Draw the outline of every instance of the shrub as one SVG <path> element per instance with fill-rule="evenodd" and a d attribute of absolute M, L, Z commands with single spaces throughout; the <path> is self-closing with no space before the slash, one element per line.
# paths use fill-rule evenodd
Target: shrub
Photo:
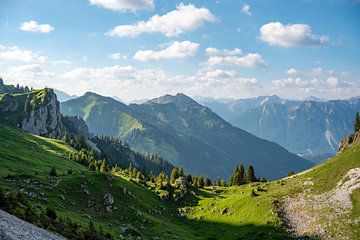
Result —
<path fill-rule="evenodd" d="M 56 213 L 54 209 L 53 211 L 53 209 L 48 207 L 47 209 L 46 207 L 46 215 L 50 218 L 54 220 L 57 218 L 57 214 Z"/>
<path fill-rule="evenodd" d="M 50 176 L 53 177 L 57 177 L 57 175 L 56 168 L 54 167 L 52 167 L 50 172 Z"/>

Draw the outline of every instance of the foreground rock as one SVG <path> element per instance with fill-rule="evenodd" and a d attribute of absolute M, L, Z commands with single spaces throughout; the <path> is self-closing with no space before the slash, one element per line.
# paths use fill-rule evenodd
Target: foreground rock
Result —
<path fill-rule="evenodd" d="M 300 238 L 307 236 L 325 239 L 335 239 L 350 240 L 347 226 L 357 224 L 360 220 L 360 219 L 351 220 L 350 216 L 352 207 L 352 204 L 350 196 L 354 190 L 360 188 L 360 168 L 355 168 L 348 171 L 346 175 L 341 179 L 333 190 L 320 194 L 313 194 L 309 191 L 306 191 L 293 197 L 289 197 L 283 200 L 282 207 L 282 213 L 292 233 L 296 236 Z M 338 223 L 336 225 L 334 228 L 334 223 Z"/>
<path fill-rule="evenodd" d="M 40 240 L 66 240 L 63 237 L 37 227 L 34 225 L 26 222 L 20 219 L 1 210 L 0 211 L 0 239 L 3 240 L 35 240 L 33 239 Z"/>

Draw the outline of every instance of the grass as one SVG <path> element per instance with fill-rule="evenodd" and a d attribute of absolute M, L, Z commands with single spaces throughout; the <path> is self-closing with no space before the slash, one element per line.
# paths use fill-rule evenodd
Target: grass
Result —
<path fill-rule="evenodd" d="M 236 187 L 225 187 L 207 188 L 203 190 L 192 189 L 193 193 L 188 194 L 185 199 L 178 202 L 166 202 L 160 201 L 157 195 L 149 189 L 120 176 L 115 176 L 112 180 L 105 174 L 90 171 L 86 168 L 68 159 L 68 155 L 75 150 L 61 141 L 49 139 L 25 133 L 7 125 L 0 124 L 0 186 L 8 192 L 16 192 L 20 190 L 36 193 L 37 197 L 31 201 L 33 205 L 37 205 L 54 208 L 59 215 L 69 217 L 74 221 L 86 227 L 90 219 L 99 227 L 119 238 L 120 228 L 129 225 L 139 230 L 145 239 L 153 239 L 153 235 L 165 239 L 193 239 L 198 240 L 221 239 L 225 240 L 240 239 L 290 239 L 276 213 L 275 201 L 284 196 L 293 195 L 310 188 L 314 193 L 321 193 L 332 189 L 345 173 L 352 168 L 360 166 L 360 145 L 355 146 L 325 163 L 315 167 L 309 172 L 283 180 L 265 183 L 254 183 Z M 102 202 L 105 193 L 110 193 L 114 197 L 116 210 L 112 213 L 105 212 Z M 357 218 L 360 214 L 360 190 L 355 190 L 352 196 L 353 206 L 352 218 Z M 51 166 L 55 166 L 59 176 L 56 181 L 48 178 Z M 188 212 L 183 218 L 177 214 L 178 209 L 183 209 Z M 314 181 L 314 185 L 304 185 L 303 181 Z M 73 169 L 73 174 L 67 174 L 67 169 Z M 16 180 L 6 180 L 10 174 Z M 24 185 L 24 179 L 31 179 L 29 183 Z M 251 196 L 251 190 L 255 191 L 257 196 Z M 89 202 L 95 203 L 93 207 L 88 207 Z"/>

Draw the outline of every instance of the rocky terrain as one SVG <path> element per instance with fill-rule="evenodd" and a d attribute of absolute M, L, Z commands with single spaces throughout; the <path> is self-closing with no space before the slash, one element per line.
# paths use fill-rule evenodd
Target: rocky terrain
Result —
<path fill-rule="evenodd" d="M 0 239 L 3 240 L 35 240 L 33 239 L 40 240 L 65 240 L 65 238 L 35 226 L 20 219 L 1 210 L 0 211 Z"/>

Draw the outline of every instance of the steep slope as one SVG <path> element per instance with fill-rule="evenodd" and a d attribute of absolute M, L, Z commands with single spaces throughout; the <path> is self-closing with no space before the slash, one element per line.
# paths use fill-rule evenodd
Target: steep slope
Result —
<path fill-rule="evenodd" d="M 243 214 L 236 218 L 229 214 L 221 215 L 221 203 L 218 210 L 210 215 L 200 209 L 197 203 L 211 200 L 241 196 L 239 197 L 248 204 L 242 205 L 242 201 L 234 202 L 233 207 L 239 209 L 239 213 L 253 211 L 251 205 L 255 206 L 258 200 L 251 197 L 249 185 L 238 190 L 245 191 L 246 195 L 236 194 L 237 196 L 225 192 L 221 196 L 210 189 L 206 190 L 193 190 L 195 195 L 189 194 L 185 200 L 177 203 L 160 201 L 157 195 L 147 188 L 122 177 L 90 171 L 81 165 L 69 160 L 67 155 L 76 151 L 61 141 L 45 138 L 25 133 L 6 125 L 0 124 L 0 145 L 5 147 L 0 153 L 0 186 L 8 194 L 21 191 L 34 209 L 40 211 L 48 207 L 54 209 L 59 217 L 70 220 L 78 225 L 78 229 L 87 229 L 90 220 L 94 223 L 95 227 L 111 234 L 116 239 L 124 239 L 120 236 L 126 232 L 141 232 L 142 239 L 193 239 L 198 240 L 215 239 L 234 239 L 238 237 L 246 239 L 258 239 L 261 235 L 263 239 L 287 239 L 287 234 L 278 225 L 276 215 L 271 214 L 270 210 L 274 207 L 269 198 L 264 198 L 265 204 L 261 206 L 253 217 Z M 181 217 L 178 209 L 187 209 L 195 214 L 199 211 L 211 217 L 205 220 L 200 217 L 191 216 Z M 107 212 L 103 204 L 106 194 L 111 194 L 114 200 L 112 213 Z M 49 178 L 50 167 L 56 167 L 58 178 Z M 65 233 L 68 229 L 59 229 L 49 226 L 50 230 Z M 19 208 L 17 213 L 24 218 L 28 215 L 20 215 L 26 210 Z M 72 173 L 68 174 L 68 169 L 72 169 Z M 216 220 L 220 217 L 221 221 Z"/>
<path fill-rule="evenodd" d="M 220 176 L 227 179 L 230 175 L 234 166 L 240 163 L 249 164 L 254 164 L 258 175 L 270 178 L 276 178 L 284 176 L 291 170 L 300 171 L 311 166 L 312 164 L 290 153 L 278 145 L 258 138 L 232 126 L 207 108 L 199 104 L 190 98 L 182 94 L 174 96 L 167 95 L 141 104 L 134 104 L 126 105 L 110 98 L 88 93 L 81 97 L 61 104 L 61 110 L 67 115 L 80 115 L 87 123 L 91 132 L 98 135 L 107 135 L 119 137 L 127 141 L 131 146 L 140 151 L 150 152 L 162 156 L 170 161 L 175 165 L 182 166 L 187 170 L 195 174 L 208 175 L 213 178 Z"/>
<path fill-rule="evenodd" d="M 98 230 L 101 226 L 103 231 L 111 233 L 115 239 L 121 239 L 120 235 L 124 229 L 134 229 L 141 232 L 143 239 L 191 239 L 199 240 L 216 239 L 280 239 L 292 239 L 283 226 L 289 226 L 291 231 L 297 238 L 314 237 L 330 237 L 337 239 L 358 239 L 360 235 L 359 228 L 360 208 L 359 187 L 350 192 L 351 207 L 340 211 L 337 204 L 322 197 L 316 197 L 319 208 L 312 208 L 314 196 L 323 196 L 337 188 L 339 182 L 346 186 L 352 176 L 346 177 L 347 173 L 360 167 L 360 143 L 354 143 L 336 157 L 307 171 L 294 176 L 277 181 L 264 183 L 253 183 L 240 186 L 208 188 L 201 190 L 193 189 L 195 195 L 189 194 L 182 202 L 163 202 L 151 191 L 145 187 L 118 176 L 110 177 L 109 175 L 91 171 L 67 158 L 68 154 L 76 151 L 61 141 L 45 138 L 25 133 L 6 125 L 0 124 L 0 145 L 5 146 L 0 153 L 0 186 L 8 194 L 22 191 L 31 205 L 39 211 L 48 207 L 55 209 L 58 216 L 69 219 L 79 225 L 79 229 L 86 229 L 90 218 Z M 299 221 L 306 224 L 307 221 L 317 228 L 301 232 L 293 231 L 293 221 Z M 113 196 L 115 209 L 113 213 L 108 213 L 103 204 L 103 197 L 109 193 Z M 289 202 L 293 205 L 305 197 L 307 205 L 302 208 L 285 208 Z M 48 178 L 51 166 L 55 166 L 58 174 L 56 179 Z M 338 215 L 332 214 L 333 218 L 329 222 L 328 212 L 341 213 Z M 298 218 L 293 214 L 300 214 L 304 218 Z M 68 174 L 68 169 L 72 169 L 72 174 Z M 18 209 L 20 216 L 24 210 Z M 253 190 L 257 195 L 250 194 Z M 288 216 L 295 216 L 291 220 Z M 307 215 L 312 217 L 309 221 Z"/>
<path fill-rule="evenodd" d="M 311 100 L 299 101 L 283 100 L 276 96 L 270 96 L 251 99 L 228 100 L 228 102 L 212 100 L 207 100 L 204 104 L 210 108 L 214 106 L 213 110 L 218 113 L 235 126 L 245 130 L 257 136 L 277 143 L 289 150 L 289 151 L 300 155 L 315 162 L 320 162 L 334 155 L 335 155 L 339 141 L 344 137 L 350 134 L 353 129 L 353 118 L 356 112 L 360 110 L 360 102 L 359 98 L 354 98 L 347 100 L 334 100 L 330 101 L 318 100 L 317 101 Z M 228 110 L 225 114 L 224 110 L 218 109 L 217 104 L 223 108 Z"/>

